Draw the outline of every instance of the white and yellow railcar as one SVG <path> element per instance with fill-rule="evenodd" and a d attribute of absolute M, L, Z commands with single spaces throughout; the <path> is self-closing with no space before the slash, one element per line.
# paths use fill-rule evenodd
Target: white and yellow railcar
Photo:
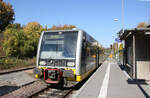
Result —
<path fill-rule="evenodd" d="M 45 81 L 48 83 L 58 83 L 60 82 L 62 78 L 64 78 L 71 81 L 77 81 L 77 82 L 81 81 L 87 77 L 90 73 L 98 67 L 99 55 L 97 46 L 98 42 L 92 37 L 84 31 L 83 30 L 79 30 L 75 29 L 77 30 L 64 30 L 46 31 L 42 32 L 41 35 L 39 42 L 37 54 L 37 66 L 35 70 L 34 70 L 36 78 L 43 76 Z"/>

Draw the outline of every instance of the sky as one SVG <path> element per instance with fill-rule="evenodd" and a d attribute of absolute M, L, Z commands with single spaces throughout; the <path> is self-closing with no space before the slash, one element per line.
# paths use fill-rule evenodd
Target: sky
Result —
<path fill-rule="evenodd" d="M 12 4 L 13 8 L 15 12 L 15 23 L 20 23 L 25 26 L 28 22 L 35 21 L 39 22 L 42 26 L 46 26 L 50 27 L 53 25 L 58 25 L 69 24 L 77 26 L 79 29 L 83 29 L 84 30 L 96 39 L 104 47 L 109 47 L 109 45 L 116 41 L 114 39 L 118 36 L 115 34 L 123 28 L 126 29 L 131 28 L 135 28 L 139 22 L 150 22 L 150 0 L 124 0 L 124 18 L 122 19 L 122 0 L 2 0 L 5 2 Z M 124 25 L 122 25 L 122 20 L 125 20 L 124 21 Z M 116 19 L 119 21 L 114 21 L 114 19 Z"/>

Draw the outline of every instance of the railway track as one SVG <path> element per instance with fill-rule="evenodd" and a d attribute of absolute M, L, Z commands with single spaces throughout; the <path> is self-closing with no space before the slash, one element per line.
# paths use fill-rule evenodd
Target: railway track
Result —
<path fill-rule="evenodd" d="M 36 93 L 31 95 L 29 98 L 69 98 L 67 96 L 74 90 L 78 87 L 79 87 L 79 84 L 81 83 L 77 82 L 73 82 L 69 81 L 71 82 L 68 82 L 67 88 L 66 86 L 62 87 L 60 83 L 60 85 L 51 85 L 47 86 L 47 88 L 40 90 L 42 91 L 36 92 Z"/>
<path fill-rule="evenodd" d="M 5 58 L 7 57 L 5 56 L 0 56 L 0 59 Z"/>
<path fill-rule="evenodd" d="M 52 86 L 47 86 L 47 88 L 43 89 L 42 90 L 31 95 L 29 98 L 69 98 L 69 95 L 75 90 L 79 90 L 83 85 L 95 71 L 91 73 L 87 78 L 80 82 L 70 82 L 69 80 L 68 87 L 62 87 L 54 85 Z"/>
<path fill-rule="evenodd" d="M 94 69 L 96 70 L 92 72 L 87 78 L 82 81 L 78 83 L 71 83 L 70 81 L 69 86 L 70 87 L 64 87 L 62 88 L 58 87 L 58 88 L 55 86 L 51 86 L 53 87 L 49 86 L 46 88 L 38 92 L 37 92 L 29 97 L 30 98 L 68 98 L 68 97 L 71 93 L 71 92 L 75 90 L 79 90 L 83 85 L 90 77 L 97 69 Z"/>
<path fill-rule="evenodd" d="M 29 66 L 31 67 L 26 67 L 17 69 L 9 70 L 0 71 L 0 75 L 11 73 L 16 72 L 27 70 L 29 70 L 35 68 L 35 66 Z"/>
<path fill-rule="evenodd" d="M 47 88 L 47 89 L 35 95 L 30 97 L 31 98 L 66 98 L 66 97 L 69 93 L 73 91 L 73 89 L 69 88 L 71 89 L 64 89 L 66 88 L 59 89 L 51 88 Z"/>
<path fill-rule="evenodd" d="M 14 69 L 12 69 L 0 70 L 0 75 L 11 73 L 16 72 L 27 70 L 34 69 L 35 67 L 35 65 L 32 65 L 32 66 L 20 68 Z M 0 59 L 6 58 L 6 56 L 0 56 Z"/>
<path fill-rule="evenodd" d="M 67 86 L 62 87 L 60 83 L 60 85 L 52 85 L 46 84 L 48 85 L 50 86 L 48 86 L 44 89 L 40 90 L 40 91 L 35 93 L 28 97 L 31 98 L 69 98 L 69 95 L 75 90 L 79 90 L 87 80 L 92 74 L 91 75 L 87 77 L 87 78 L 80 82 L 68 81 Z"/>

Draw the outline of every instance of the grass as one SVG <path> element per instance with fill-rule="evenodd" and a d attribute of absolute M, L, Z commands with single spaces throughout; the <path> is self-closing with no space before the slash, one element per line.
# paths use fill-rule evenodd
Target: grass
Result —
<path fill-rule="evenodd" d="M 21 59 L 13 57 L 7 57 L 9 58 L 4 58 L 0 59 L 0 70 L 11 69 L 15 69 L 19 68 L 32 66 L 35 65 L 36 59 L 36 58 L 29 59 L 31 58 L 24 59 Z"/>

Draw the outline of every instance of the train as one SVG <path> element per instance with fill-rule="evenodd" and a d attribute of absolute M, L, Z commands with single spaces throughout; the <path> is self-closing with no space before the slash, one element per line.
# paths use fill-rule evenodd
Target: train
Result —
<path fill-rule="evenodd" d="M 79 82 L 83 80 L 91 74 L 99 65 L 99 43 L 91 36 L 83 30 L 79 29 L 74 29 L 70 30 L 59 30 L 43 31 L 41 34 L 39 41 L 37 52 L 36 68 L 34 69 L 34 73 L 36 78 L 40 78 L 43 77 L 44 81 L 49 84 L 57 84 L 64 80 L 66 81 L 70 81 Z"/>

